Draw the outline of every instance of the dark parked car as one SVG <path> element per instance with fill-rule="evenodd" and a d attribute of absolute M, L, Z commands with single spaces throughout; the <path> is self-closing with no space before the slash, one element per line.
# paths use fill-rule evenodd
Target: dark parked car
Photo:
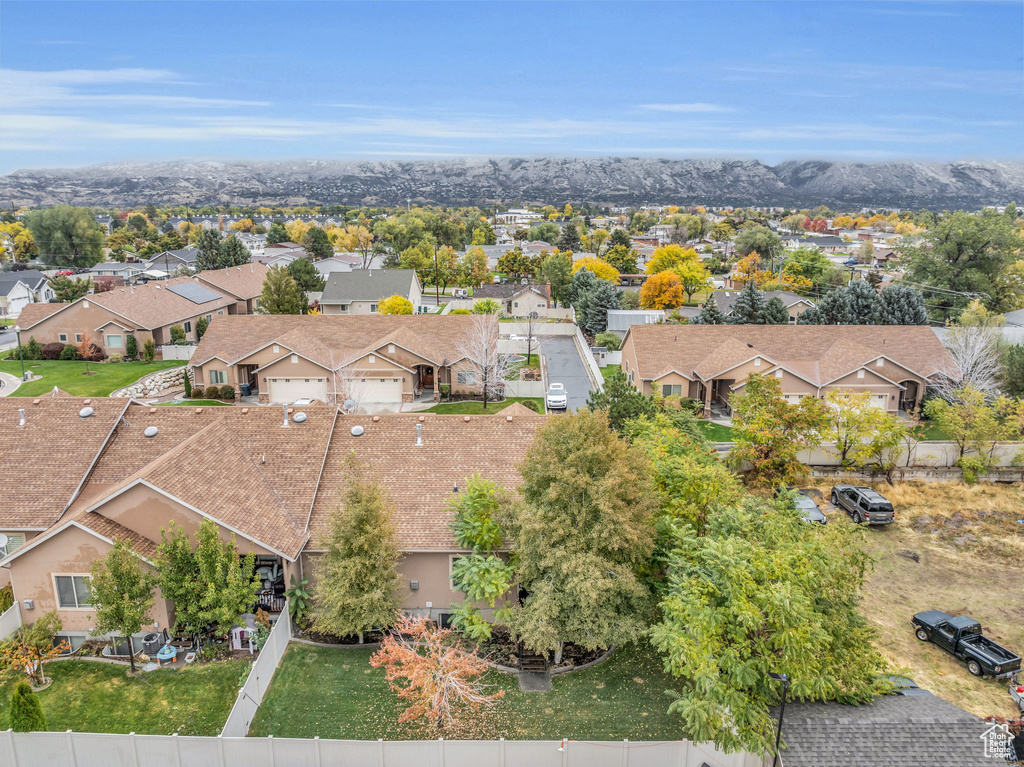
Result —
<path fill-rule="evenodd" d="M 780 488 L 776 493 L 780 496 L 786 493 L 791 494 L 794 506 L 801 514 L 804 521 L 812 523 L 827 524 L 827 519 L 814 500 L 804 490 L 796 490 L 792 488 Z"/>
<path fill-rule="evenodd" d="M 894 521 L 894 509 L 891 503 L 880 494 L 868 487 L 845 485 L 835 485 L 831 493 L 831 502 L 851 515 L 853 521 L 859 524 L 865 522 L 876 525 L 889 524 Z"/>
<path fill-rule="evenodd" d="M 998 677 L 1014 677 L 1021 667 L 1021 658 L 992 640 L 984 636 L 981 625 L 978 621 L 965 616 L 953 617 L 936 609 L 914 615 L 911 622 L 918 640 L 932 642 L 965 662 L 968 671 L 975 676 L 991 675 Z"/>

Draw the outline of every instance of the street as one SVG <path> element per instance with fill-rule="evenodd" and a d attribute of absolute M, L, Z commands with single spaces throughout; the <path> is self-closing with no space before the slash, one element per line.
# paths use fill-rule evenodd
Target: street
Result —
<path fill-rule="evenodd" d="M 585 365 L 578 352 L 573 338 L 564 336 L 541 337 L 541 352 L 547 364 L 548 383 L 563 383 L 567 393 L 567 410 L 572 411 L 586 407 L 586 402 L 592 389 L 591 381 L 586 372 Z"/>

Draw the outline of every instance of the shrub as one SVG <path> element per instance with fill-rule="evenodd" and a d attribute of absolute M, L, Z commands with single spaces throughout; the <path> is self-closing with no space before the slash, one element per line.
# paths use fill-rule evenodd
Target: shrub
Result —
<path fill-rule="evenodd" d="M 29 341 L 25 348 L 26 353 L 24 358 L 28 360 L 42 360 L 42 353 L 43 345 L 31 336 Z"/>
<path fill-rule="evenodd" d="M 128 359 L 135 359 L 138 355 L 138 343 L 136 338 L 132 333 L 126 336 L 126 345 L 125 354 Z"/>
<path fill-rule="evenodd" d="M 449 312 L 449 314 L 454 315 L 468 315 L 472 313 L 469 309 L 461 308 L 457 308 L 459 309 L 454 309 Z"/>
<path fill-rule="evenodd" d="M 188 396 L 195 399 L 200 399 L 204 398 L 205 393 L 203 387 L 200 386 L 191 388 L 191 392 Z"/>
<path fill-rule="evenodd" d="M 610 351 L 616 351 L 620 349 L 621 339 L 614 333 L 605 331 L 597 334 L 595 338 L 595 346 L 607 348 Z"/>
<path fill-rule="evenodd" d="M 177 324 L 170 327 L 170 337 L 171 345 L 185 345 L 187 341 L 186 333 L 183 326 L 179 324 Z"/>
<path fill-rule="evenodd" d="M 54 343 L 49 343 L 42 347 L 41 359 L 46 360 L 56 360 L 60 359 L 65 348 L 65 344 L 58 342 L 52 342 Z M 70 347 L 76 351 L 76 355 L 77 357 L 77 351 L 74 346 Z M 72 359 L 77 358 L 72 356 Z"/>
<path fill-rule="evenodd" d="M 77 347 L 72 344 L 66 344 L 63 348 L 59 356 L 59 359 L 67 361 L 78 360 L 78 352 Z"/>
<path fill-rule="evenodd" d="M 107 359 L 108 363 L 119 363 L 124 362 L 124 355 L 115 352 L 109 355 Z"/>
<path fill-rule="evenodd" d="M 209 321 L 204 317 L 200 317 L 196 323 L 196 334 L 197 340 L 201 340 L 207 329 L 209 325 Z"/>
<path fill-rule="evenodd" d="M 220 398 L 227 401 L 231 401 L 235 399 L 235 390 L 233 386 L 228 384 L 226 384 L 220 387 Z"/>
<path fill-rule="evenodd" d="M 4 613 L 8 609 L 13 605 L 14 599 L 12 586 L 9 584 L 0 589 L 0 614 Z"/>
<path fill-rule="evenodd" d="M 92 343 L 89 348 L 89 353 L 81 358 L 90 361 L 97 362 L 102 361 L 105 357 L 105 355 L 101 348 Z"/>
<path fill-rule="evenodd" d="M 23 680 L 17 684 L 11 698 L 9 723 L 12 730 L 16 732 L 29 732 L 45 730 L 47 725 L 40 703 L 33 693 L 28 683 Z"/>
<path fill-rule="evenodd" d="M 183 376 L 184 394 L 185 398 L 191 398 L 192 394 L 192 390 L 191 379 L 188 370 L 186 369 Z"/>
<path fill-rule="evenodd" d="M 143 358 L 147 364 L 151 363 L 155 360 L 156 348 L 155 342 L 151 337 L 145 341 L 143 348 Z"/>
<path fill-rule="evenodd" d="M 541 412 L 540 407 L 536 401 L 532 399 L 527 399 L 522 402 L 522 405 L 528 409 L 535 412 Z"/>
<path fill-rule="evenodd" d="M 450 396 L 451 388 L 450 384 L 441 384 L 439 388 L 441 396 L 446 399 Z"/>

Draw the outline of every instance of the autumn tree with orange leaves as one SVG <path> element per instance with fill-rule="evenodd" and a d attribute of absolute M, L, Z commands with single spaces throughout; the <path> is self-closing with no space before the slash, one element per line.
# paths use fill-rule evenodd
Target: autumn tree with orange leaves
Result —
<path fill-rule="evenodd" d="M 46 683 L 43 665 L 46 661 L 71 651 L 70 645 L 65 639 L 54 646 L 52 637 L 62 629 L 62 623 L 56 611 L 50 611 L 30 626 L 23 626 L 11 637 L 0 644 L 0 669 L 23 673 L 27 674 L 37 688 Z"/>
<path fill-rule="evenodd" d="M 487 687 L 476 678 L 488 670 L 487 664 L 480 658 L 463 650 L 452 630 L 439 628 L 421 616 L 409 617 L 400 615 L 390 634 L 385 637 L 379 649 L 370 659 L 371 666 L 385 669 L 387 681 L 399 698 L 411 704 L 397 719 L 401 723 L 412 721 L 424 716 L 435 722 L 439 729 L 454 722 L 461 711 L 493 704 L 505 695 L 502 689 L 488 695 Z"/>

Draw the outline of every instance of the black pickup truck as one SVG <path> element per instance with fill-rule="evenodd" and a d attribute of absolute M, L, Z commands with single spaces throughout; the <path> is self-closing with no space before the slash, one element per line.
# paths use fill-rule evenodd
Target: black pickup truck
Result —
<path fill-rule="evenodd" d="M 922 641 L 930 641 L 964 661 L 969 672 L 976 676 L 990 675 L 998 677 L 1013 677 L 1021 668 L 1021 658 L 992 640 L 984 636 L 979 621 L 963 616 L 953 617 L 941 611 L 931 610 L 914 615 L 911 622 L 914 627 L 917 638 Z"/>

